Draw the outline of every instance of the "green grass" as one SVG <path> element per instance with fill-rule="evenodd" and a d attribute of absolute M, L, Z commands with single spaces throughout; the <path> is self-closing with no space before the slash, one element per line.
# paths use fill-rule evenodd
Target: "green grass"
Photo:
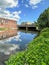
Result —
<path fill-rule="evenodd" d="M 0 28 L 0 31 L 3 31 L 7 28 Z"/>
<path fill-rule="evenodd" d="M 0 28 L 0 31 L 11 30 L 10 28 Z"/>
<path fill-rule="evenodd" d="M 46 29 L 43 29 L 38 37 L 36 38 L 30 43 L 29 44 L 26 50 L 22 52 L 20 52 L 14 55 L 10 56 L 9 60 L 7 62 L 6 60 L 6 65 L 49 65 L 49 28 L 44 28 Z"/>

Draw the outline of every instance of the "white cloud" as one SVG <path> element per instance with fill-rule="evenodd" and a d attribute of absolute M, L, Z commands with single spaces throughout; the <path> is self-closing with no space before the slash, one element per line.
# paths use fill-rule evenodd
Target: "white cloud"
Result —
<path fill-rule="evenodd" d="M 0 0 L 0 17 L 3 18 L 13 19 L 18 21 L 20 18 L 19 14 L 21 14 L 21 11 L 9 12 L 11 11 L 5 9 L 8 8 L 17 7 L 18 5 L 18 0 Z"/>
<path fill-rule="evenodd" d="M 19 41 L 21 42 L 22 40 L 21 41 L 20 37 L 21 36 L 19 32 L 17 36 L 15 36 L 11 37 L 7 39 L 6 38 L 6 42 L 11 42 L 12 40 Z"/>
<path fill-rule="evenodd" d="M 2 8 L 13 7 L 18 6 L 18 0 L 0 0 L 0 7 Z"/>
<path fill-rule="evenodd" d="M 43 0 L 29 0 L 29 4 L 32 8 L 33 9 L 38 8 L 38 7 L 37 3 L 38 4 Z"/>
<path fill-rule="evenodd" d="M 27 4 L 24 6 L 29 7 Z"/>
<path fill-rule="evenodd" d="M 32 9 L 35 9 L 39 7 L 35 5 L 35 6 L 32 7 Z"/>
<path fill-rule="evenodd" d="M 19 13 L 20 15 L 21 13 L 21 11 L 16 11 L 12 13 L 13 17 L 14 18 L 18 20 L 20 19 Z"/>
<path fill-rule="evenodd" d="M 0 9 L 1 11 L 1 7 Z"/>
<path fill-rule="evenodd" d="M 9 5 L 10 3 L 10 7 L 13 7 L 18 5 L 18 0 L 13 1 L 15 0 L 6 0 Z"/>
<path fill-rule="evenodd" d="M 30 0 L 29 3 L 31 5 L 35 5 L 41 2 L 43 0 Z"/>
<path fill-rule="evenodd" d="M 2 44 L 0 42 L 0 52 L 6 54 L 4 55 L 8 55 L 14 52 L 16 52 L 17 48 L 19 51 L 20 48 L 18 44 L 4 44 L 6 43 Z"/>
<path fill-rule="evenodd" d="M 19 11 L 19 15 L 21 12 L 22 11 Z"/>
<path fill-rule="evenodd" d="M 8 55 L 16 51 L 16 50 L 20 50 L 20 45 L 18 44 L 12 44 L 11 42 L 11 44 L 9 43 L 13 40 L 22 42 L 20 41 L 22 41 L 20 38 L 21 34 L 20 36 L 20 31 L 17 36 L 12 37 L 2 40 L 0 40 L 0 52 L 5 53 L 3 54 Z"/>
<path fill-rule="evenodd" d="M 21 14 L 21 11 L 16 11 L 11 13 L 10 11 L 6 10 L 2 12 L 0 12 L 0 18 L 4 17 L 2 18 L 12 19 L 18 21 L 19 21 L 20 17 L 19 14 Z"/>
<path fill-rule="evenodd" d="M 29 4 L 32 8 L 33 9 L 38 8 L 37 4 L 41 2 L 43 0 L 26 0 L 27 3 L 23 5 L 25 5 L 25 7 L 29 7 Z M 24 3 L 24 0 L 22 0 L 22 3 Z"/>

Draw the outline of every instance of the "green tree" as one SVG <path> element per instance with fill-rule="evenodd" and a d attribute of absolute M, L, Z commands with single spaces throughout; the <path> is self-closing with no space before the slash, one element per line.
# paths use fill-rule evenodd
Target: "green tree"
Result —
<path fill-rule="evenodd" d="M 44 28 L 49 27 L 49 8 L 48 8 L 42 13 L 41 14 L 38 19 L 37 21 L 38 27 L 40 30 Z"/>

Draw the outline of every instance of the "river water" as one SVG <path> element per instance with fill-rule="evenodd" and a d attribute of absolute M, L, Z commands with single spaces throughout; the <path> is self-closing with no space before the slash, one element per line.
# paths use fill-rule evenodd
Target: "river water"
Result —
<path fill-rule="evenodd" d="M 37 33 L 33 32 L 26 32 L 18 31 L 17 35 L 6 39 L 0 40 L 0 63 L 1 63 L 7 58 L 5 57 L 13 53 L 17 53 L 16 52 L 24 50 L 27 46 L 29 42 L 31 42 L 35 37 L 36 35 L 37 37 Z M 2 64 L 0 64 L 0 65 L 4 65 Z M 3 59 L 2 60 L 2 58 L 3 58 Z"/>

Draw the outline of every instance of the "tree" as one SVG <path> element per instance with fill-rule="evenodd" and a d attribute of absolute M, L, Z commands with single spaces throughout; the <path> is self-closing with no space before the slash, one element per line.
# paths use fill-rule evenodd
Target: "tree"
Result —
<path fill-rule="evenodd" d="M 37 21 L 38 27 L 40 30 L 44 28 L 49 27 L 49 8 L 48 8 L 42 13 L 41 14 L 38 19 Z"/>

